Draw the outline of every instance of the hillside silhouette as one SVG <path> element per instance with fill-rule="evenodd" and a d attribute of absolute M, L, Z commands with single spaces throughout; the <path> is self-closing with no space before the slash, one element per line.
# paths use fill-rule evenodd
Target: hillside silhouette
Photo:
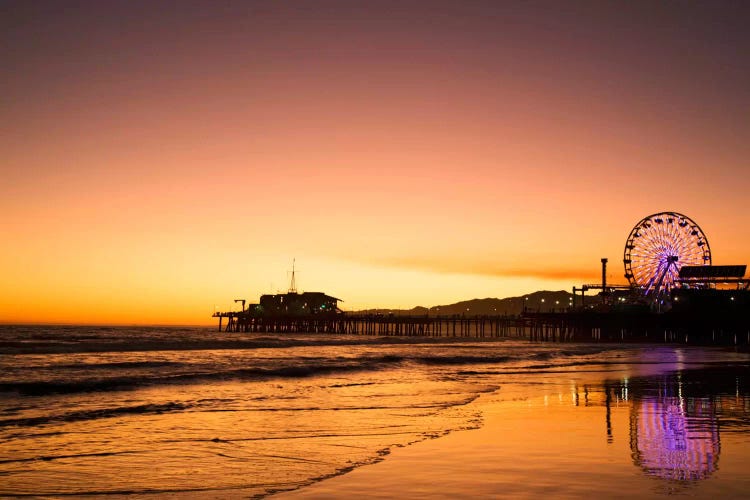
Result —
<path fill-rule="evenodd" d="M 451 304 L 428 307 L 419 306 L 409 309 L 368 309 L 355 312 L 366 314 L 387 314 L 416 316 L 423 315 L 438 316 L 465 315 L 469 316 L 480 315 L 517 315 L 524 311 L 525 307 L 527 311 L 540 312 L 564 311 L 570 304 L 572 296 L 570 292 L 560 290 L 558 291 L 539 291 L 515 297 L 501 298 L 487 298 L 466 300 Z M 599 299 L 594 295 L 586 297 L 587 303 L 595 303 Z"/>

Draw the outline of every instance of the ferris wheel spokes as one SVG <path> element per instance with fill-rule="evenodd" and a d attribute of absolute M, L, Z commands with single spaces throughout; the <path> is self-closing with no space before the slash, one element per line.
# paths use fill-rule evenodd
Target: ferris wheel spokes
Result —
<path fill-rule="evenodd" d="M 671 255 L 667 256 L 666 265 L 662 263 L 659 264 L 659 268 L 663 268 L 653 289 L 657 291 L 657 296 L 669 290 L 661 287 L 665 278 L 669 273 L 672 283 L 679 272 L 676 262 L 680 259 L 675 255 Z M 645 294 L 648 295 L 651 291 L 651 287 L 647 287 Z M 652 284 L 655 277 L 655 275 L 651 281 Z"/>

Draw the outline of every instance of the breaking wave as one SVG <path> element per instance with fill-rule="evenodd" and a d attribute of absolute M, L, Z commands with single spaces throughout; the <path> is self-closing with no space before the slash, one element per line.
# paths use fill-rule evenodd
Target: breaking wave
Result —
<path fill-rule="evenodd" d="M 42 396 L 52 394 L 68 394 L 89 392 L 130 390 L 139 387 L 172 384 L 204 383 L 233 380 L 247 381 L 265 379 L 294 379 L 324 375 L 378 371 L 409 364 L 440 367 L 481 365 L 485 370 L 489 367 L 511 366 L 528 370 L 538 370 L 585 364 L 602 364 L 600 359 L 581 360 L 579 356 L 595 354 L 600 348 L 595 349 L 548 352 L 505 351 L 499 354 L 455 353 L 440 350 L 433 352 L 417 348 L 407 352 L 403 350 L 396 354 L 369 354 L 357 356 L 325 356 L 261 358 L 233 353 L 213 362 L 167 361 L 127 361 L 88 363 L 79 361 L 56 364 L 36 369 L 20 367 L 11 368 L 8 372 L 22 372 L 14 376 L 15 380 L 0 379 L 0 392 L 12 392 L 26 396 Z M 578 360 L 573 363 L 565 361 L 570 356 L 577 356 Z M 477 351 L 473 345 L 467 351 Z"/>

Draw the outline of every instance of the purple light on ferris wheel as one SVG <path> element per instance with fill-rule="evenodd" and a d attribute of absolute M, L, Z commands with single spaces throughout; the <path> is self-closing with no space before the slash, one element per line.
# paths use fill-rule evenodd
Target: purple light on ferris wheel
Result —
<path fill-rule="evenodd" d="M 711 254 L 707 238 L 698 225 L 687 216 L 674 212 L 663 212 L 648 216 L 638 222 L 632 230 L 626 242 L 624 254 L 625 276 L 632 287 L 642 290 L 646 294 L 661 295 L 670 291 L 674 286 L 679 274 L 679 269 L 684 265 L 711 265 Z"/>

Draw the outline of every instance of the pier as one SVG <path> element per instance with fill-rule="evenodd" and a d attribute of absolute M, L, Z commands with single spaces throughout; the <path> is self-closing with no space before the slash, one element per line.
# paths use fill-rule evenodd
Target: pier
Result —
<path fill-rule="evenodd" d="M 450 316 L 434 314 L 433 309 L 423 315 L 345 313 L 337 306 L 341 299 L 319 292 L 298 293 L 293 260 L 289 292 L 262 295 L 258 303 L 246 305 L 246 299 L 234 299 L 242 304 L 242 311 L 213 313 L 219 321 L 219 330 L 229 332 L 314 333 L 390 336 L 412 336 L 527 339 L 531 341 L 576 342 L 650 342 L 728 345 L 750 345 L 750 279 L 745 278 L 747 265 L 713 265 L 708 240 L 700 227 L 690 217 L 670 211 L 650 215 L 640 220 L 632 229 L 626 241 L 623 263 L 627 284 L 608 284 L 607 275 L 608 258 L 601 258 L 601 284 L 588 284 L 573 288 L 567 309 L 564 305 L 544 312 L 541 306 L 534 312 L 528 308 L 529 295 L 505 300 L 519 300 L 524 308 L 505 309 L 506 315 L 463 315 L 463 309 Z M 585 291 L 602 290 L 594 304 L 586 305 Z M 576 295 L 580 291 L 580 305 L 576 305 Z"/>
<path fill-rule="evenodd" d="M 255 317 L 243 312 L 214 313 L 219 320 L 219 330 L 227 332 L 311 333 L 369 335 L 377 336 L 495 338 L 506 338 L 545 342 L 646 342 L 718 345 L 750 345 L 750 317 L 746 314 L 728 314 L 718 318 L 709 318 L 698 315 L 670 314 L 620 314 L 609 312 L 571 311 L 567 312 L 527 313 L 515 316 L 410 316 L 342 314 L 330 315 Z"/>
<path fill-rule="evenodd" d="M 522 336 L 524 322 L 515 317 L 501 316 L 412 316 L 347 314 L 296 316 L 252 316 L 242 312 L 214 313 L 219 320 L 219 330 L 228 332 L 327 333 L 391 336 L 481 337 L 495 337 Z"/>
<path fill-rule="evenodd" d="M 750 345 L 750 316 L 746 313 L 728 314 L 718 317 L 703 316 L 699 314 L 636 314 L 587 311 L 583 312 L 551 313 L 535 313 L 525 317 L 525 338 L 537 341 L 551 341 L 606 342 L 679 343 L 709 345 Z"/>

